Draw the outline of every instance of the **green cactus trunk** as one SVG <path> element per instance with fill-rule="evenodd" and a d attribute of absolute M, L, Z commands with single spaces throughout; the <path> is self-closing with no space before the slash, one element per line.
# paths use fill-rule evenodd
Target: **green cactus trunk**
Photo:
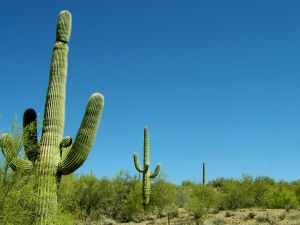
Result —
<path fill-rule="evenodd" d="M 13 139 L 11 135 L 7 134 L 2 135 L 0 141 L 0 146 L 8 163 L 13 170 L 28 171 L 33 171 L 37 176 L 37 212 L 36 225 L 44 225 L 55 224 L 56 220 L 57 206 L 57 198 L 58 184 L 62 175 L 66 175 L 72 173 L 82 165 L 87 157 L 92 146 L 100 120 L 104 103 L 104 99 L 102 95 L 98 93 L 93 94 L 89 100 L 83 120 L 74 141 L 69 137 L 63 137 L 64 128 L 65 106 L 65 100 L 67 69 L 68 43 L 71 31 L 71 14 L 67 11 L 63 11 L 59 14 L 56 36 L 56 41 L 54 45 L 50 71 L 50 76 L 45 106 L 42 133 L 40 143 L 38 142 L 36 126 L 37 122 L 36 112 L 32 109 L 25 110 L 23 120 L 24 149 L 27 156 L 28 160 L 18 159 L 13 147 Z"/>
<path fill-rule="evenodd" d="M 148 168 L 143 174 L 143 203 L 145 207 L 149 202 L 150 196 L 150 171 Z M 144 130 L 144 167 L 145 169 L 145 165 L 146 165 L 150 166 L 149 155 L 149 141 L 148 130 L 146 127 Z"/>
<path fill-rule="evenodd" d="M 202 181 L 203 189 L 205 189 L 206 185 L 206 171 L 205 164 L 203 161 L 202 170 L 202 174 L 203 172 L 202 177 Z"/>
<path fill-rule="evenodd" d="M 135 167 L 138 172 L 143 173 L 143 205 L 145 209 L 149 203 L 150 197 L 150 178 L 155 178 L 158 174 L 160 170 L 160 164 L 157 165 L 155 170 L 151 175 L 150 171 L 149 166 L 150 168 L 149 151 L 149 138 L 148 129 L 146 126 L 144 129 L 144 158 L 143 163 L 144 161 L 143 170 L 141 167 L 139 163 L 138 156 L 135 152 L 134 157 L 134 161 Z"/>
<path fill-rule="evenodd" d="M 50 76 L 45 106 L 43 125 L 39 158 L 37 162 L 37 166 L 38 184 L 39 188 L 38 193 L 38 202 L 39 206 L 38 215 L 40 220 L 39 224 L 50 224 L 55 220 L 52 215 L 56 215 L 57 207 L 57 192 L 56 177 L 58 165 L 58 161 L 60 157 L 60 143 L 63 137 L 65 106 L 65 99 L 67 71 L 67 65 L 68 47 L 67 43 L 69 38 L 64 38 L 62 41 L 58 36 L 56 42 L 54 45 L 50 69 Z M 66 13 L 64 17 L 61 13 L 60 24 L 70 29 L 68 30 L 61 30 L 70 33 L 71 23 L 69 15 Z"/>

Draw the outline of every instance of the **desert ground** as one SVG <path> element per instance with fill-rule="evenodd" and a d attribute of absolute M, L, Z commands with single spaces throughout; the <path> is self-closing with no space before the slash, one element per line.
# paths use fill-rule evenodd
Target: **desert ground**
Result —
<path fill-rule="evenodd" d="M 118 223 L 112 220 L 108 220 L 98 224 L 101 225 L 115 225 L 119 224 L 126 225 L 176 225 L 192 225 L 196 224 L 203 225 L 270 225 L 300 225 L 300 209 L 294 209 L 287 211 L 283 209 L 265 209 L 254 208 L 250 209 L 240 209 L 232 211 L 223 211 L 211 210 L 205 218 L 197 220 L 197 222 L 191 217 L 188 214 L 184 209 L 179 209 L 179 212 L 176 218 L 172 218 L 168 220 L 167 216 L 163 218 L 155 219 L 141 222 L 133 223 L 135 222 L 125 223 Z"/>

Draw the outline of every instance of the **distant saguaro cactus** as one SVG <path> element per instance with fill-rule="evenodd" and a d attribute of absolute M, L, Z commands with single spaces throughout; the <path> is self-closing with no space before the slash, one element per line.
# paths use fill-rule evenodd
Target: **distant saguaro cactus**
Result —
<path fill-rule="evenodd" d="M 55 224 L 57 209 L 57 193 L 58 183 L 62 175 L 66 175 L 72 173 L 83 164 L 86 159 L 93 144 L 104 104 L 104 99 L 102 95 L 98 93 L 93 94 L 90 98 L 80 127 L 73 143 L 71 136 L 63 137 L 64 128 L 65 106 L 65 100 L 67 69 L 68 42 L 70 37 L 71 29 L 71 14 L 67 11 L 63 11 L 59 14 L 56 35 L 56 40 L 54 46 L 50 69 L 50 76 L 46 98 L 41 139 L 39 143 L 37 133 L 37 117 L 36 113 L 33 109 L 29 109 L 24 112 L 23 121 L 24 149 L 28 160 L 19 159 L 14 149 L 14 140 L 10 134 L 3 134 L 0 139 L 0 146 L 9 165 L 13 170 L 26 171 L 32 170 L 37 176 L 37 216 L 35 224 L 40 225 L 49 225 Z"/>
<path fill-rule="evenodd" d="M 203 162 L 202 169 L 202 174 L 203 172 L 202 177 L 202 183 L 204 189 L 206 186 L 206 171 L 205 162 Z"/>
<path fill-rule="evenodd" d="M 154 172 L 152 173 L 150 173 L 150 169 L 149 150 L 149 140 L 148 129 L 146 126 L 144 129 L 144 168 L 142 169 L 139 163 L 138 156 L 136 152 L 134 155 L 134 161 L 135 167 L 137 171 L 143 174 L 143 204 L 144 208 L 149 204 L 150 194 L 150 178 L 155 178 L 158 174 L 160 170 L 160 164 L 157 165 Z"/>

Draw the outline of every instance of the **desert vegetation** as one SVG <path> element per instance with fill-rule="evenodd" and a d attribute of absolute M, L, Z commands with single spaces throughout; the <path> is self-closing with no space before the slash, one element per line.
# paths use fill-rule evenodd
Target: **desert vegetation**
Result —
<path fill-rule="evenodd" d="M 212 224 L 222 224 L 238 215 L 246 222 L 264 223 L 270 221 L 283 221 L 289 218 L 299 221 L 299 217 L 295 213 L 299 205 L 300 193 L 300 181 L 291 182 L 277 181 L 269 177 L 253 177 L 245 175 L 240 179 L 234 179 L 218 178 L 207 183 L 205 189 L 199 182 L 185 181 L 178 185 L 168 182 L 166 174 L 162 172 L 151 181 L 151 193 L 148 207 L 144 209 L 143 202 L 142 188 L 143 182 L 136 173 L 132 175 L 125 171 L 120 171 L 112 178 L 103 177 L 98 179 L 94 174 L 77 175 L 71 174 L 62 178 L 58 193 L 58 224 L 92 224 L 141 223 L 145 221 L 155 224 L 162 220 L 166 223 L 174 224 L 201 224 L 206 220 L 213 217 Z M 13 173 L 2 159 L 0 174 L 0 224 L 32 224 L 35 218 L 36 193 L 34 175 L 17 173 Z M 270 209 L 279 210 L 277 214 L 273 215 Z"/>
<path fill-rule="evenodd" d="M 27 109 L 24 114 L 23 121 L 23 130 L 15 123 L 10 134 L 2 134 L 0 138 L 0 144 L 3 154 L 0 163 L 0 224 L 6 225 L 17 224 L 27 225 L 32 224 L 46 225 L 50 224 L 69 225 L 76 224 L 80 225 L 99 224 L 135 223 L 146 224 L 207 224 L 211 225 L 234 224 L 299 224 L 300 214 L 298 210 L 300 203 L 300 181 L 288 182 L 275 180 L 266 176 L 253 177 L 249 175 L 244 175 L 239 179 L 224 178 L 222 177 L 206 182 L 205 163 L 203 163 L 202 183 L 186 180 L 179 184 L 174 184 L 168 181 L 167 174 L 160 170 L 160 164 L 157 164 L 153 172 L 150 171 L 148 127 L 144 127 L 144 144 L 143 167 L 139 162 L 138 155 L 134 153 L 134 165 L 138 173 L 134 174 L 121 170 L 113 177 L 96 177 L 93 173 L 81 175 L 77 175 L 73 173 L 84 163 L 93 144 L 104 104 L 104 97 L 98 93 L 93 94 L 89 101 L 83 119 L 75 140 L 68 136 L 63 137 L 64 129 L 65 92 L 66 83 L 68 45 L 71 29 L 71 14 L 67 11 L 62 11 L 59 16 L 56 37 L 51 64 L 49 85 L 46 97 L 45 109 L 40 138 L 37 131 L 37 113 L 32 109 Z M 139 173 L 143 174 L 141 179 Z"/>

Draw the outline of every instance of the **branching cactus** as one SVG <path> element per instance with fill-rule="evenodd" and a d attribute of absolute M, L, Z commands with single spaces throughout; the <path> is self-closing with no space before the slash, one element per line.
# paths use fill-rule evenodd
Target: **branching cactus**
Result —
<path fill-rule="evenodd" d="M 90 98 L 80 127 L 74 141 L 69 137 L 64 137 L 65 97 L 66 88 L 67 68 L 68 43 L 71 31 L 71 14 L 67 11 L 63 11 L 59 14 L 56 35 L 56 40 L 54 46 L 50 69 L 50 75 L 46 99 L 41 138 L 38 142 L 37 131 L 37 117 L 36 113 L 33 109 L 29 109 L 24 112 L 23 121 L 24 149 L 28 160 L 19 159 L 14 149 L 13 137 L 9 134 L 2 135 L 0 139 L 0 146 L 9 166 L 14 170 L 27 172 L 31 170 L 37 175 L 37 213 L 36 224 L 41 225 L 55 224 L 57 208 L 57 194 L 58 184 L 62 175 L 66 175 L 72 173 L 82 165 L 86 159 L 93 144 L 104 104 L 104 99 L 102 95 L 98 93 L 93 94 Z"/>
<path fill-rule="evenodd" d="M 145 209 L 148 204 L 149 204 L 150 194 L 150 178 L 155 178 L 158 174 L 160 170 L 160 164 L 157 165 L 154 172 L 152 173 L 150 173 L 150 169 L 149 150 L 149 140 L 148 129 L 146 126 L 144 129 L 144 166 L 142 169 L 139 163 L 138 156 L 136 152 L 134 155 L 134 161 L 135 167 L 137 171 L 143 174 L 143 205 Z"/>

